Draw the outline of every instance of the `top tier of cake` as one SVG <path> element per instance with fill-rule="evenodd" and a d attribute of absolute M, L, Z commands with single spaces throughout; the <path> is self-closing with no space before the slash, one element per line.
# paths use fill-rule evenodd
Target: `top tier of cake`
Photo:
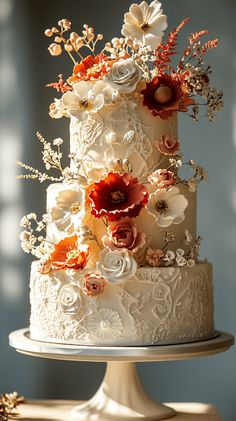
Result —
<path fill-rule="evenodd" d="M 158 149 L 158 144 L 165 141 L 167 144 L 169 139 L 178 139 L 177 132 L 177 114 L 175 113 L 168 119 L 164 120 L 159 117 L 154 117 L 147 108 L 142 105 L 142 98 L 140 94 L 135 93 L 127 95 L 120 95 L 115 91 L 109 88 L 110 99 L 116 97 L 113 101 L 105 105 L 97 111 L 92 113 L 83 113 L 83 119 L 79 116 L 72 116 L 70 125 L 71 153 L 83 162 L 82 169 L 84 168 L 86 175 L 90 176 L 92 180 L 101 178 L 105 168 L 113 170 L 117 166 L 117 162 L 124 163 L 124 161 L 128 163 L 128 168 L 133 177 L 137 177 L 141 182 L 146 182 L 149 175 L 158 168 L 165 168 L 169 166 L 169 158 Z M 96 82 L 101 86 L 102 82 Z"/>

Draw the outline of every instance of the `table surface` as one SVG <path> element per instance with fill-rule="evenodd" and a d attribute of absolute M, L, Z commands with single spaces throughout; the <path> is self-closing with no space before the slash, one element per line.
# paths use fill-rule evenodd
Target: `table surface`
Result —
<path fill-rule="evenodd" d="M 78 405 L 79 401 L 60 401 L 46 400 L 44 401 L 37 400 L 33 401 L 29 401 L 24 404 L 18 406 L 19 415 L 13 419 L 24 421 L 28 421 L 32 420 L 37 421 L 69 421 L 70 417 L 70 412 L 72 408 Z M 222 421 L 222 419 L 213 406 L 200 403 L 167 403 L 165 404 L 175 409 L 177 413 L 177 417 L 170 418 L 177 421 Z"/>

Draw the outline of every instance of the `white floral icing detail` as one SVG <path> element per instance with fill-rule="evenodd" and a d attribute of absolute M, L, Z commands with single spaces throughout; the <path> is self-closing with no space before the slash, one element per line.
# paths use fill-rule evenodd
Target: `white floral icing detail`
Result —
<path fill-rule="evenodd" d="M 92 336 L 100 339 L 107 340 L 111 340 L 122 334 L 123 329 L 123 325 L 118 313 L 112 309 L 105 308 L 98 311 L 92 316 L 87 319 L 87 327 Z"/>
<path fill-rule="evenodd" d="M 167 17 L 162 14 L 161 4 L 158 0 L 154 0 L 149 6 L 146 1 L 142 1 L 141 5 L 136 4 L 132 4 L 130 7 L 129 12 L 124 15 L 124 24 L 121 31 L 124 36 L 132 40 L 137 44 L 141 46 L 150 46 L 153 50 L 158 47 L 162 40 L 164 30 L 167 28 Z"/>
<path fill-rule="evenodd" d="M 177 187 L 172 187 L 168 189 L 158 189 L 150 195 L 148 204 L 147 205 L 147 209 L 150 214 L 153 215 L 156 221 L 157 225 L 163 228 L 170 226 L 172 224 L 178 224 L 182 222 L 185 217 L 184 212 L 188 204 L 188 201 L 183 194 L 182 195 Z"/>
<path fill-rule="evenodd" d="M 142 122 L 140 113 L 137 109 L 137 99 L 127 95 L 119 98 L 114 105 L 101 110 L 97 113 L 88 113 L 85 119 L 80 121 L 74 117 L 71 118 L 70 130 L 71 138 L 71 152 L 77 156 L 83 164 L 81 168 L 86 168 L 91 167 L 89 171 L 89 179 L 93 181 L 103 177 L 101 173 L 106 168 L 108 163 L 108 159 L 112 161 L 128 159 L 133 176 L 139 178 L 141 182 L 146 180 L 150 172 L 150 167 L 156 166 L 157 160 L 152 162 L 151 157 L 153 156 L 154 144 L 154 135 L 148 126 L 145 126 Z M 101 172 L 97 178 L 96 173 Z M 92 179 L 94 173 L 96 178 Z M 149 138 L 150 134 L 153 138 Z"/>
<path fill-rule="evenodd" d="M 64 285 L 61 289 L 59 293 L 58 302 L 62 312 L 70 314 L 76 314 L 80 308 L 81 304 L 81 300 L 79 292 L 79 290 L 76 286 L 67 284 L 69 285 Z"/>
<path fill-rule="evenodd" d="M 109 247 L 105 247 L 100 254 L 100 259 L 97 265 L 97 269 L 101 275 L 103 277 L 109 282 L 116 284 L 117 283 L 123 283 L 134 277 L 135 273 L 137 269 L 137 264 L 135 260 L 129 253 L 126 249 L 116 250 L 110 251 Z"/>
<path fill-rule="evenodd" d="M 78 124 L 78 134 L 77 143 L 79 144 L 75 145 L 80 148 L 80 153 L 85 153 L 88 147 L 91 147 L 99 138 L 102 134 L 104 129 L 104 123 L 102 117 L 97 114 L 89 114 L 86 120 L 82 121 Z M 82 140 L 81 144 L 80 140 Z"/>
<path fill-rule="evenodd" d="M 58 193 L 55 200 L 56 200 L 55 206 L 50 210 L 50 214 L 51 222 L 55 223 L 56 227 L 61 231 L 68 233 L 73 233 L 80 226 L 83 219 L 85 215 L 84 198 L 84 194 L 80 188 L 73 189 L 68 187 L 62 190 Z"/>
<path fill-rule="evenodd" d="M 53 271 L 48 275 L 42 275 L 37 270 L 37 261 L 33 265 L 31 280 L 31 338 L 52 342 L 56 341 L 71 344 L 105 344 L 126 345 L 132 344 L 141 345 L 148 345 L 156 343 L 175 343 L 181 341 L 197 340 L 208 337 L 213 333 L 213 289 L 210 264 L 206 263 L 197 264 L 192 268 L 185 267 L 139 268 L 136 273 L 136 279 L 119 285 L 109 284 L 103 294 L 97 297 L 87 297 L 80 290 L 81 302 L 80 308 L 75 314 L 64 313 L 58 304 L 61 289 L 67 280 L 66 286 L 79 287 L 80 281 L 76 273 L 72 275 L 63 271 L 59 273 Z"/>
<path fill-rule="evenodd" d="M 137 84 L 141 78 L 142 73 L 140 68 L 137 65 L 132 58 L 127 58 L 129 59 L 120 60 L 114 63 L 112 67 L 108 73 L 105 77 L 105 81 L 114 89 L 116 89 L 122 93 L 129 93 L 133 92 L 136 88 Z"/>

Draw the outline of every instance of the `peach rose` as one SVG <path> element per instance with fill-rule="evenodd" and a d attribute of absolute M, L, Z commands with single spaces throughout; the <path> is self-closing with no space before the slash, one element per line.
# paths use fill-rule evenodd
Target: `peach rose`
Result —
<path fill-rule="evenodd" d="M 175 184 L 176 180 L 175 174 L 172 172 L 166 169 L 158 169 L 149 176 L 148 179 L 151 183 L 155 185 L 159 188 L 165 188 Z"/>
<path fill-rule="evenodd" d="M 109 247 L 111 251 L 112 250 L 124 248 L 133 252 L 136 252 L 140 247 L 144 246 L 145 242 L 145 234 L 137 231 L 137 227 L 135 223 L 127 217 L 126 217 L 110 224 L 107 230 L 107 235 L 104 236 L 102 240 L 105 247 Z"/>
<path fill-rule="evenodd" d="M 51 261 L 50 259 L 44 259 L 42 258 L 38 263 L 38 269 L 36 270 L 42 274 L 46 274 L 50 272 L 52 270 Z"/>
<path fill-rule="evenodd" d="M 104 292 L 105 281 L 103 277 L 96 273 L 91 273 L 86 275 L 85 274 L 85 279 L 83 291 L 86 295 L 91 296 L 96 296 Z"/>
<path fill-rule="evenodd" d="M 161 138 L 161 140 L 155 143 L 155 145 L 159 150 L 162 153 L 166 155 L 175 155 L 178 153 L 180 144 L 179 144 L 178 140 L 172 137 L 170 137 L 166 135 L 162 135 Z"/>
<path fill-rule="evenodd" d="M 153 267 L 158 267 L 161 265 L 162 261 L 163 257 L 164 259 L 165 253 L 160 249 L 154 249 L 148 248 L 146 256 L 146 260 L 149 265 Z"/>

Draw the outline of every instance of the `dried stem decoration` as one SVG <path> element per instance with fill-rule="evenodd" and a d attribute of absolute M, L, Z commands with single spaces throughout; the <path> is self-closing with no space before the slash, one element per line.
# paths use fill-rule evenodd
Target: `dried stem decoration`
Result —
<path fill-rule="evenodd" d="M 46 141 L 42 135 L 37 131 L 37 137 L 40 142 L 43 146 L 43 150 L 42 152 L 43 158 L 42 158 L 45 165 L 46 170 L 54 169 L 59 170 L 62 175 L 63 169 L 61 164 L 62 154 L 59 146 L 63 143 L 63 140 L 59 138 L 53 141 L 53 145 L 57 147 L 57 150 L 53 149 L 51 143 Z M 21 162 L 22 161 L 16 161 L 16 164 L 28 171 L 30 173 L 17 176 L 18 179 L 37 179 L 41 182 L 48 181 L 59 182 L 63 180 L 63 176 L 58 177 L 54 177 L 47 174 L 48 173 L 43 173 L 29 165 Z"/>
<path fill-rule="evenodd" d="M 16 410 L 18 405 L 24 403 L 25 401 L 24 397 L 18 394 L 17 392 L 12 392 L 14 393 L 9 393 L 1 394 L 0 397 L 0 420 L 3 421 L 8 421 L 10 415 L 17 415 L 17 414 Z"/>

